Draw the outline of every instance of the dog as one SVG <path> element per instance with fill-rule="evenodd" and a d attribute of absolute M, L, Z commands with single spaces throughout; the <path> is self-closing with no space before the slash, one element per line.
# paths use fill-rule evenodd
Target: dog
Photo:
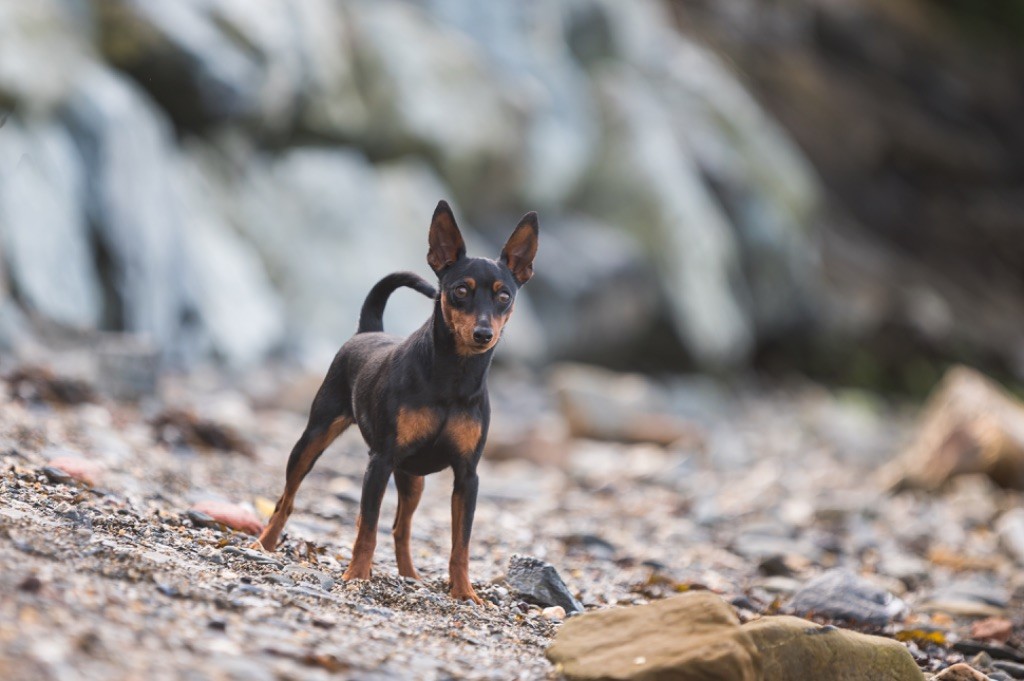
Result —
<path fill-rule="evenodd" d="M 307 426 L 291 452 L 286 469 L 285 487 L 269 522 L 253 547 L 273 551 L 290 514 L 301 482 L 333 440 L 352 424 L 356 424 L 370 449 L 363 484 L 352 559 L 342 579 L 370 579 L 381 502 L 392 473 L 398 490 L 398 507 L 392 530 L 399 575 L 419 579 L 410 554 L 411 521 L 424 489 L 424 476 L 451 467 L 455 477 L 451 500 L 452 538 L 449 571 L 452 598 L 481 604 L 468 575 L 469 546 L 478 490 L 477 468 L 487 437 L 490 409 L 486 380 L 495 346 L 511 316 L 518 291 L 532 277 L 540 230 L 536 213 L 527 213 L 517 225 L 497 260 L 467 257 L 465 244 L 450 207 L 442 200 L 437 206 L 429 228 L 427 261 L 439 280 L 437 289 L 415 273 L 399 272 L 386 276 L 371 289 L 362 307 L 356 333 L 337 353 L 313 402 Z M 434 300 L 433 315 L 416 331 L 404 339 L 383 333 L 382 313 L 391 292 L 407 286 Z"/>

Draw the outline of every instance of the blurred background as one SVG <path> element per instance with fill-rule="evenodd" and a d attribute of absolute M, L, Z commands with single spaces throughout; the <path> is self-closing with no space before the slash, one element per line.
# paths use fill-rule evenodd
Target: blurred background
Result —
<path fill-rule="evenodd" d="M 829 383 L 921 396 L 952 362 L 967 362 L 1011 384 L 1024 380 L 1024 9 L 1016 1 L 896 0 L 671 0 L 532 0 L 527 2 L 272 0 L 1 0 L 0 16 L 0 352 L 22 359 L 63 347 L 94 347 L 125 333 L 149 343 L 163 368 L 184 369 L 211 364 L 237 370 L 278 362 L 319 372 L 354 328 L 358 307 L 372 283 L 392 270 L 412 269 L 426 275 L 426 233 L 432 209 L 441 197 L 453 203 L 473 254 L 494 256 L 523 211 L 538 210 L 543 230 L 539 261 L 497 360 L 535 367 L 569 359 L 644 372 L 803 374 Z M 431 304 L 406 291 L 393 297 L 386 329 L 404 334 L 425 320 Z"/>

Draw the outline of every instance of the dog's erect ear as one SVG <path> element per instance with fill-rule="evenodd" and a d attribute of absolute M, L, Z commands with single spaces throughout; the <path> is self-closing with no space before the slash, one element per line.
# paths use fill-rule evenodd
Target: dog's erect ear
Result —
<path fill-rule="evenodd" d="M 537 213 L 529 212 L 522 218 L 501 252 L 500 259 L 509 269 L 520 286 L 524 285 L 533 275 L 533 262 L 537 252 L 539 230 Z"/>
<path fill-rule="evenodd" d="M 429 232 L 429 248 L 427 256 L 427 261 L 435 273 L 439 274 L 466 254 L 466 247 L 451 210 L 447 202 L 443 200 L 438 203 L 433 216 Z"/>

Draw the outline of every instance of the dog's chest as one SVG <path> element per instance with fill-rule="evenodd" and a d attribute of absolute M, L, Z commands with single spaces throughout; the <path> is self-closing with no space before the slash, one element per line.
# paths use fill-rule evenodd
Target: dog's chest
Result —
<path fill-rule="evenodd" d="M 469 456 L 475 453 L 483 436 L 483 425 L 479 414 L 469 410 L 445 409 L 434 407 L 403 408 L 398 411 L 395 425 L 396 445 L 399 450 L 413 451 L 425 448 L 446 450 L 458 456 Z"/>

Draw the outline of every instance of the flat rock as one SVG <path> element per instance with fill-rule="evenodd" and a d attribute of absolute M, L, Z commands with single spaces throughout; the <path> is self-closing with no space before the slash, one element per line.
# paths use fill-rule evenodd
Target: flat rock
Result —
<path fill-rule="evenodd" d="M 914 441 L 895 464 L 894 472 L 897 486 L 935 490 L 955 476 L 978 473 L 985 474 L 1001 486 L 1024 490 L 1024 405 L 989 378 L 970 368 L 959 366 L 949 370 L 931 395 L 923 411 Z"/>
<path fill-rule="evenodd" d="M 1014 558 L 1018 565 L 1024 566 L 1024 508 L 1014 508 L 1003 514 L 997 521 L 995 526 L 1001 543 L 1004 549 Z"/>
<path fill-rule="evenodd" d="M 803 615 L 814 615 L 883 627 L 905 611 L 905 603 L 890 593 L 848 571 L 841 569 L 834 569 L 826 572 L 809 582 L 795 594 L 789 605 L 794 612 Z"/>
<path fill-rule="evenodd" d="M 695 592 L 645 605 L 593 612 L 569 620 L 561 627 L 546 654 L 569 680 L 606 680 L 652 681 L 656 679 L 676 679 L 680 681 L 752 681 L 762 678 L 758 654 L 751 637 L 740 628 L 736 615 L 726 603 L 710 592 Z"/>
<path fill-rule="evenodd" d="M 666 409 L 670 401 L 668 394 L 652 381 L 638 374 L 622 374 L 577 364 L 563 364 L 553 373 L 552 382 L 562 412 L 572 435 L 591 439 L 628 442 L 649 442 L 666 445 L 682 440 L 699 440 L 699 432 L 695 425 Z"/>
<path fill-rule="evenodd" d="M 968 617 L 999 617 L 1005 613 L 1010 601 L 1010 595 L 1006 589 L 998 584 L 974 579 L 965 579 L 948 584 L 937 590 L 918 608 L 922 610 L 932 612 L 944 612 L 950 615 Z"/>
<path fill-rule="evenodd" d="M 264 528 L 258 517 L 250 511 L 238 505 L 227 502 L 209 500 L 196 503 L 190 510 L 210 517 L 215 521 L 235 530 L 257 536 Z"/>
<path fill-rule="evenodd" d="M 988 681 L 989 677 L 973 668 L 965 663 L 959 663 L 947 668 L 932 678 L 932 681 Z"/>
<path fill-rule="evenodd" d="M 793 679 L 827 679 L 831 681 L 875 681 L 882 679 L 893 681 L 920 681 L 923 676 L 912 656 L 902 644 L 891 639 L 863 634 L 830 626 L 822 626 L 800 618 L 788 616 L 763 617 L 742 626 L 742 631 L 750 636 L 760 653 L 763 672 L 762 681 L 789 681 Z"/>
<path fill-rule="evenodd" d="M 82 458 L 66 456 L 62 456 L 51 460 L 46 468 L 62 472 L 72 480 L 91 486 L 96 486 L 102 477 L 103 469 L 102 464 Z M 60 482 L 65 482 L 58 477 L 47 473 L 50 478 Z"/>
<path fill-rule="evenodd" d="M 1010 637 L 1013 631 L 1013 624 L 1011 620 L 1000 617 L 991 617 L 979 621 L 973 622 L 971 626 L 971 638 L 976 639 L 997 641 L 1004 644 Z"/>
<path fill-rule="evenodd" d="M 567 613 L 583 612 L 584 606 L 569 591 L 556 569 L 549 564 L 529 556 L 513 555 L 510 560 L 506 579 L 510 587 L 522 597 L 544 607 L 557 606 L 563 607 Z"/>

